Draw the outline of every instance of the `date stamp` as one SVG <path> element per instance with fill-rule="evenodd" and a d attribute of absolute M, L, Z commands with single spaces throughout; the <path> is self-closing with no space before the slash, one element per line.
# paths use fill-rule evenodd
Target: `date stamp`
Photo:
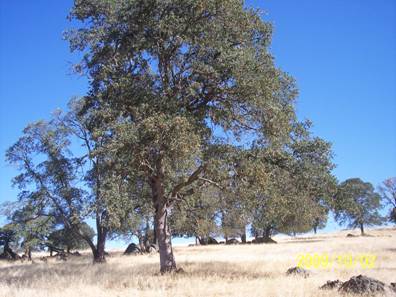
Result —
<path fill-rule="evenodd" d="M 351 269 L 355 268 L 372 269 L 376 266 L 377 255 L 366 253 L 355 254 L 349 253 L 336 254 L 320 253 L 302 253 L 297 255 L 297 267 L 309 269 L 329 269 L 336 268 Z"/>

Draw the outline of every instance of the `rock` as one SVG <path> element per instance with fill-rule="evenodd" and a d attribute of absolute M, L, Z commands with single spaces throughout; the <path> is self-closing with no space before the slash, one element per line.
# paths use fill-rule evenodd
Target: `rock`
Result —
<path fill-rule="evenodd" d="M 140 249 L 135 243 L 131 243 L 131 245 L 130 243 L 124 253 L 124 255 L 134 254 L 141 253 L 142 253 Z"/>
<path fill-rule="evenodd" d="M 208 236 L 210 237 L 200 237 L 198 238 L 200 246 L 201 245 L 217 245 L 218 243 L 218 242 L 215 238 Z"/>
<path fill-rule="evenodd" d="M 311 275 L 309 271 L 304 269 L 300 267 L 292 267 L 294 268 L 289 268 L 286 273 L 288 275 L 296 275 L 301 276 L 305 278 Z"/>
<path fill-rule="evenodd" d="M 335 288 L 337 289 L 344 283 L 339 280 L 336 280 L 332 281 L 327 281 L 326 284 L 322 285 L 320 288 L 320 289 L 324 289 L 326 290 L 331 289 L 335 289 Z"/>
<path fill-rule="evenodd" d="M 348 237 L 357 237 L 359 236 L 349 233 L 345 236 Z"/>
<path fill-rule="evenodd" d="M 263 237 L 259 237 L 257 238 L 252 240 L 252 243 L 267 243 L 272 244 L 270 243 L 276 244 L 277 242 L 271 238 Z"/>
<path fill-rule="evenodd" d="M 363 294 L 367 294 L 384 293 L 385 291 L 385 284 L 382 282 L 378 280 L 362 275 L 358 275 L 351 278 L 347 281 L 343 283 L 339 289 L 339 291 L 344 293 Z"/>
<path fill-rule="evenodd" d="M 197 245 L 195 244 L 188 244 L 188 247 L 195 247 Z"/>
<path fill-rule="evenodd" d="M 78 252 L 78 251 L 74 251 L 76 252 L 70 253 L 70 255 L 79 257 L 80 255 L 81 257 L 81 253 Z"/>
<path fill-rule="evenodd" d="M 149 253 L 155 253 L 159 252 L 158 246 L 154 244 L 152 244 L 146 248 L 146 252 Z"/>
<path fill-rule="evenodd" d="M 151 247 L 157 251 L 159 251 L 159 248 L 157 244 L 150 244 L 150 248 Z"/>
<path fill-rule="evenodd" d="M 225 241 L 220 241 L 219 244 L 225 244 Z"/>
<path fill-rule="evenodd" d="M 239 241 L 237 239 L 233 238 L 228 240 L 227 239 L 226 244 L 239 244 Z"/>
<path fill-rule="evenodd" d="M 218 244 L 218 242 L 215 238 L 211 237 L 208 237 L 208 243 L 206 244 L 213 245 L 213 244 L 216 245 Z"/>
<path fill-rule="evenodd" d="M 390 290 L 396 293 L 396 282 L 392 283 L 390 283 L 390 287 L 389 285 Z"/>

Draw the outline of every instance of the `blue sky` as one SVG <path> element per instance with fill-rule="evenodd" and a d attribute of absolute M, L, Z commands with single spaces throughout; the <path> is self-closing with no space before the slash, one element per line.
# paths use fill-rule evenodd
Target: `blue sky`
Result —
<path fill-rule="evenodd" d="M 396 176 L 396 0 L 321 0 L 279 0 L 257 1 L 249 0 L 247 4 L 264 10 L 264 19 L 274 23 L 272 50 L 277 65 L 296 78 L 300 91 L 297 108 L 300 119 L 308 118 L 314 122 L 314 133 L 332 142 L 337 166 L 334 173 L 340 181 L 352 177 L 360 177 L 376 186 L 387 177 Z M 0 202 L 16 199 L 17 191 L 11 187 L 10 181 L 17 171 L 4 162 L 4 152 L 21 134 L 22 129 L 31 121 L 48 118 L 51 112 L 58 107 L 65 108 L 67 102 L 72 96 L 84 94 L 87 89 L 87 79 L 71 74 L 71 65 L 79 58 L 69 52 L 68 45 L 62 38 L 62 32 L 73 25 L 65 19 L 72 4 L 71 0 L 56 1 L 50 0 L 15 0 L 11 1 L 0 1 Z M 330 223 L 328 229 L 334 228 L 334 223 Z"/>

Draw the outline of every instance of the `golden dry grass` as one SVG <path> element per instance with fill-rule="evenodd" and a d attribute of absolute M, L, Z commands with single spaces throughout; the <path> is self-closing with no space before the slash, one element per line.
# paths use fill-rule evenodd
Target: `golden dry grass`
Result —
<path fill-rule="evenodd" d="M 369 230 L 372 237 L 345 238 L 346 232 L 323 235 L 302 239 L 281 239 L 277 245 L 251 245 L 191 247 L 181 247 L 175 248 L 176 259 L 179 267 L 184 269 L 186 273 L 162 276 L 158 274 L 158 255 L 124 256 L 119 252 L 112 252 L 112 257 L 108 259 L 108 263 L 103 265 L 92 265 L 89 254 L 62 262 L 50 261 L 44 264 L 36 259 L 35 264 L 0 262 L 0 297 L 42 297 L 51 296 L 84 297 L 163 296 L 253 296 L 341 296 L 335 291 L 324 291 L 317 288 L 328 280 L 339 279 L 344 281 L 355 275 L 362 274 L 390 283 L 396 281 L 396 229 Z M 291 277 L 284 274 L 287 269 L 297 264 L 297 255 L 301 253 L 326 253 L 331 255 L 344 254 L 349 252 L 355 255 L 362 253 L 369 253 L 377 255 L 376 266 L 372 269 L 365 269 L 358 267 L 351 269 L 339 266 L 328 269 L 312 270 L 313 274 L 310 278 Z"/>

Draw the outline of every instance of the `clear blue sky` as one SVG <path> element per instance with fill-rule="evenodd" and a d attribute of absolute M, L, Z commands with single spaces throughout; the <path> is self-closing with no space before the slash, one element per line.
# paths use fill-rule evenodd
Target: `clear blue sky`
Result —
<path fill-rule="evenodd" d="M 314 120 L 314 133 L 332 142 L 337 166 L 334 172 L 340 181 L 350 177 L 358 177 L 377 185 L 386 178 L 396 174 L 396 1 L 392 0 L 299 0 L 279 0 L 257 1 L 249 0 L 246 4 L 265 10 L 264 18 L 274 24 L 272 52 L 278 65 L 296 78 L 300 91 L 297 108 L 299 117 Z M 73 25 L 65 19 L 72 4 L 71 0 L 54 1 L 50 0 L 14 0 L 0 2 L 0 202 L 16 199 L 17 191 L 11 187 L 10 180 L 16 173 L 15 169 L 7 165 L 4 160 L 4 151 L 21 136 L 21 131 L 29 122 L 49 117 L 51 111 L 59 107 L 63 109 L 71 96 L 84 94 L 87 89 L 86 79 L 71 74 L 70 67 L 79 57 L 70 53 L 67 42 L 62 40 L 62 32 Z"/>

